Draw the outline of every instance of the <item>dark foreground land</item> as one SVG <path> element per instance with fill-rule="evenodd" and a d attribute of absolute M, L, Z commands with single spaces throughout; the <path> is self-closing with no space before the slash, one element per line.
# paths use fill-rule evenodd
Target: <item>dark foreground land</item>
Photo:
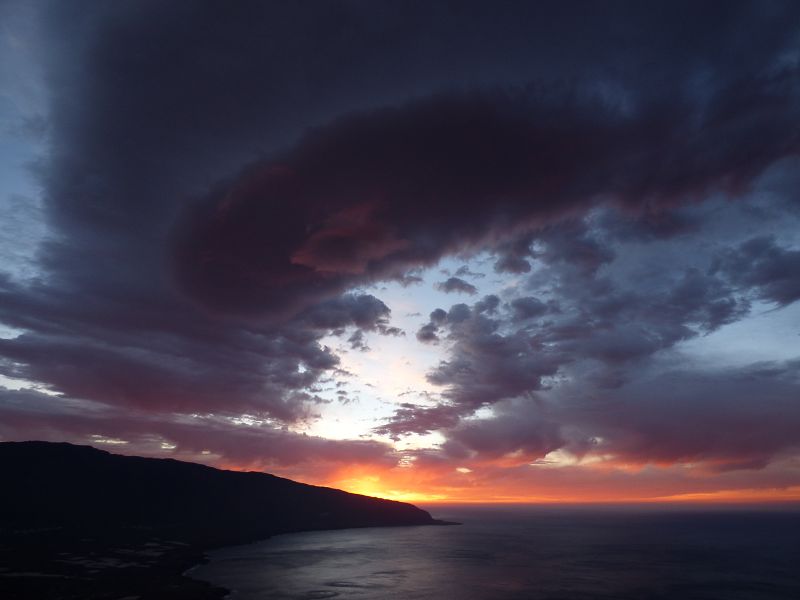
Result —
<path fill-rule="evenodd" d="M 352 494 L 338 490 L 307 485 L 266 474 L 225 471 L 187 462 L 115 455 L 86 446 L 40 442 L 0 443 L 0 476 L 3 482 L 0 497 L 0 596 L 3 600 L 32 599 L 118 599 L 163 600 L 222 598 L 227 591 L 183 576 L 183 571 L 203 560 L 206 549 L 244 543 L 287 532 L 364 527 L 444 524 L 413 505 Z"/>

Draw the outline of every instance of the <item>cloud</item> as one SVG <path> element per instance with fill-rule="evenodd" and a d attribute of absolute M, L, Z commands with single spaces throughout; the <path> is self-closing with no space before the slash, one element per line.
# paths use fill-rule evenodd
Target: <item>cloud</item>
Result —
<path fill-rule="evenodd" d="M 337 334 L 363 350 L 366 332 L 400 336 L 387 303 L 363 290 L 380 282 L 421 283 L 421 272 L 445 257 L 486 251 L 497 257 L 495 271 L 515 274 L 515 282 L 480 300 L 433 311 L 417 339 L 441 344 L 448 354 L 427 373 L 443 400 L 431 406 L 403 405 L 383 429 L 393 435 L 434 430 L 451 431 L 450 448 L 492 454 L 516 445 L 533 457 L 570 436 L 562 429 L 522 419 L 533 434 L 508 430 L 508 445 L 494 452 L 487 442 L 505 429 L 503 420 L 486 434 L 463 420 L 477 411 L 546 394 L 564 378 L 583 376 L 607 391 L 633 385 L 637 371 L 686 340 L 718 330 L 746 314 L 753 297 L 786 305 L 798 297 L 792 283 L 797 250 L 760 237 L 752 242 L 705 240 L 721 252 L 716 270 L 662 244 L 696 235 L 708 224 L 691 209 L 714 194 L 741 201 L 764 171 L 799 152 L 797 68 L 786 58 L 796 46 L 797 4 L 776 4 L 769 11 L 757 4 L 624 6 L 588 12 L 577 30 L 574 7 L 555 4 L 333 3 L 308 6 L 295 3 L 122 3 L 42 3 L 40 14 L 48 99 L 48 153 L 36 166 L 48 230 L 37 256 L 35 276 L 24 282 L 0 278 L 0 321 L 21 334 L 0 340 L 0 373 L 39 384 L 61 397 L 18 396 L 6 415 L 20 433 L 48 437 L 109 434 L 145 444 L 150 434 L 192 451 L 212 443 L 225 460 L 258 460 L 240 448 L 252 447 L 285 464 L 292 456 L 342 456 L 341 460 L 383 460 L 385 446 L 309 439 L 278 429 L 315 418 L 318 383 L 341 366 L 324 339 Z M 247 429 L 229 422 L 244 413 L 270 426 Z M 615 453 L 637 455 L 636 444 L 619 434 Z M 83 417 L 74 402 L 96 407 Z M 460 279 L 460 291 L 476 290 Z"/>
<path fill-rule="evenodd" d="M 490 460 L 512 455 L 521 463 L 529 463 L 562 447 L 567 443 L 563 437 L 558 423 L 542 418 L 534 409 L 521 414 L 506 414 L 495 418 L 463 422 L 448 431 L 447 440 L 443 446 L 443 452 L 451 458 Z"/>
<path fill-rule="evenodd" d="M 609 453 L 621 461 L 635 462 L 698 463 L 712 470 L 762 468 L 774 457 L 797 449 L 800 445 L 800 412 L 792 400 L 800 390 L 800 365 L 796 361 L 787 363 L 755 363 L 742 368 L 711 371 L 669 371 L 640 378 L 616 391 L 584 391 L 585 397 L 564 406 L 564 418 L 587 434 L 602 440 L 591 451 L 598 454 Z M 594 411 L 593 406 L 603 406 L 602 412 Z"/>
<path fill-rule="evenodd" d="M 520 230 L 551 223 L 573 211 L 590 209 L 595 198 L 606 197 L 632 211 L 668 207 L 719 191 L 738 196 L 768 165 L 800 150 L 790 131 L 796 116 L 796 74 L 787 71 L 729 83 L 700 106 L 691 97 L 668 105 L 643 100 L 633 113 L 624 113 L 579 90 L 560 91 L 533 87 L 510 93 L 484 91 L 443 94 L 391 108 L 350 115 L 314 132 L 274 161 L 249 167 L 239 178 L 199 205 L 177 235 L 177 275 L 188 293 L 218 310 L 282 312 L 370 280 L 400 278 L 411 268 L 430 265 L 443 256 Z M 611 259 L 606 248 L 572 236 L 569 249 L 548 245 L 559 258 L 592 270 Z M 441 289 L 471 292 L 471 284 L 451 277 Z M 750 157 L 738 153 L 757 139 L 764 151 Z M 521 262 L 504 262 L 497 268 L 524 271 Z M 775 108 L 767 113 L 759 109 L 766 102 Z M 743 95 L 735 101 L 729 97 L 735 92 Z"/>
<path fill-rule="evenodd" d="M 530 296 L 526 297 L 522 297 L 512 300 L 511 304 L 514 314 L 513 321 L 522 321 L 528 319 L 537 317 L 542 315 L 548 311 L 547 305 L 537 298 Z"/>
<path fill-rule="evenodd" d="M 442 388 L 443 401 L 434 408 L 409 405 L 397 410 L 393 418 L 376 430 L 395 436 L 410 432 L 423 433 L 443 427 L 453 426 L 461 417 L 469 415 L 484 406 L 489 406 L 501 400 L 541 389 L 543 377 L 555 374 L 559 366 L 560 357 L 542 352 L 538 343 L 528 334 L 521 330 L 501 333 L 501 319 L 489 317 L 485 299 L 475 304 L 482 310 L 472 310 L 465 304 L 456 304 L 446 313 L 440 309 L 432 313 L 430 322 L 421 328 L 416 337 L 422 342 L 439 341 L 441 331 L 447 331 L 447 338 L 451 343 L 447 360 L 443 360 L 427 374 L 427 381 Z"/>
<path fill-rule="evenodd" d="M 483 313 L 494 314 L 497 310 L 500 304 L 500 300 L 499 297 L 493 294 L 489 294 L 476 303 L 475 302 L 474 308 L 476 312 Z"/>
<path fill-rule="evenodd" d="M 450 293 L 457 292 L 471 295 L 475 295 L 478 291 L 475 286 L 460 278 L 456 277 L 451 277 L 446 280 L 435 285 L 435 288 L 445 293 Z"/>
<path fill-rule="evenodd" d="M 430 313 L 430 318 L 429 322 L 421 327 L 416 334 L 417 339 L 421 342 L 426 343 L 436 343 L 440 341 L 439 333 L 443 324 L 448 320 L 448 313 L 441 308 L 437 308 Z"/>
<path fill-rule="evenodd" d="M 770 462 L 789 458 L 800 449 L 800 412 L 794 399 L 800 391 L 800 363 L 757 363 L 734 369 L 649 372 L 616 389 L 598 389 L 585 379 L 578 379 L 560 388 L 538 392 L 535 397 L 521 398 L 496 404 L 492 416 L 461 421 L 453 406 L 424 407 L 404 404 L 395 421 L 383 428 L 383 432 L 396 433 L 403 430 L 397 423 L 443 430 L 446 439 L 441 449 L 443 458 L 469 465 L 491 464 L 528 465 L 558 450 L 570 457 L 573 464 L 600 465 L 610 468 L 655 465 L 665 466 L 680 465 L 702 471 L 708 475 L 740 470 L 764 469 Z"/>
<path fill-rule="evenodd" d="M 118 442 L 110 450 L 131 454 L 172 456 L 218 466 L 275 471 L 298 474 L 313 473 L 319 476 L 342 465 L 362 464 L 389 467 L 395 464 L 399 458 L 388 445 L 375 441 L 349 441 L 331 440 L 288 431 L 254 418 L 234 419 L 212 416 L 174 415 L 166 418 L 143 411 L 120 410 L 103 404 L 52 396 L 33 391 L 0 389 L 0 438 L 6 441 L 37 439 L 91 444 L 102 448 L 108 439 Z"/>
<path fill-rule="evenodd" d="M 438 336 L 438 328 L 434 323 L 429 323 L 422 326 L 418 331 L 416 335 L 417 339 L 423 343 L 438 342 L 440 338 Z"/>
<path fill-rule="evenodd" d="M 447 357 L 427 373 L 428 381 L 442 390 L 439 406 L 403 407 L 378 430 L 396 436 L 442 428 L 446 437 L 463 419 L 484 408 L 519 399 L 538 397 L 576 378 L 600 389 L 616 389 L 637 378 L 637 372 L 682 342 L 712 333 L 747 316 L 751 305 L 747 296 L 709 266 L 716 262 L 716 251 L 705 244 L 702 228 L 676 246 L 692 256 L 694 263 L 685 264 L 682 255 L 656 268 L 650 268 L 660 249 L 642 250 L 640 237 L 625 240 L 609 235 L 626 216 L 618 212 L 616 222 L 606 215 L 599 225 L 592 214 L 580 221 L 549 228 L 528 241 L 536 268 L 521 285 L 506 292 L 507 302 L 502 303 L 497 296 L 488 296 L 472 305 L 456 304 L 447 311 L 438 308 L 417 334 L 418 341 L 433 343 L 448 340 Z M 537 296 L 526 294 L 535 289 Z"/>
<path fill-rule="evenodd" d="M 357 330 L 348 338 L 348 342 L 353 350 L 357 350 L 365 352 L 371 349 L 367 346 L 364 335 L 362 330 Z"/>
<path fill-rule="evenodd" d="M 449 312 L 441 311 L 428 323 L 451 342 L 448 358 L 428 373 L 429 381 L 442 387 L 442 399 L 434 405 L 405 405 L 378 430 L 393 436 L 437 430 L 445 437 L 441 452 L 471 468 L 492 464 L 499 470 L 543 460 L 542 465 L 570 463 L 613 469 L 669 468 L 676 465 L 718 478 L 730 471 L 757 470 L 792 459 L 800 448 L 799 415 L 794 401 L 800 385 L 800 362 L 793 360 L 720 367 L 680 353 L 681 343 L 716 331 L 748 315 L 751 296 L 778 301 L 778 296 L 765 294 L 765 290 L 783 289 L 793 255 L 770 238 L 759 238 L 721 250 L 706 241 L 716 225 L 713 209 L 707 218 L 693 220 L 697 227 L 674 242 L 636 236 L 621 238 L 607 233 L 618 231 L 619 223 L 608 215 L 589 229 L 577 226 L 560 227 L 533 242 L 535 269 L 522 289 L 506 292 L 507 303 L 495 302 L 496 312 L 486 316 L 482 302 L 452 307 L 460 317 L 451 321 Z M 574 253 L 552 253 L 551 248 L 585 247 L 588 234 L 604 261 L 566 260 Z M 742 208 L 742 227 L 748 230 L 753 206 Z M 521 295 L 533 288 L 543 298 Z M 601 245 L 612 245 L 614 252 L 605 253 Z M 732 220 L 723 231 L 740 227 Z M 788 216 L 774 213 L 775 222 Z M 544 460 L 553 451 L 558 456 Z"/>
<path fill-rule="evenodd" d="M 531 462 L 507 460 L 454 459 L 420 452 L 415 455 L 415 469 L 406 469 L 401 473 L 406 477 L 387 477 L 387 487 L 393 488 L 405 482 L 406 489 L 439 492 L 446 491 L 462 501 L 481 502 L 550 502 L 569 503 L 659 501 L 678 500 L 700 502 L 766 502 L 778 500 L 796 501 L 798 497 L 800 474 L 791 460 L 780 460 L 760 470 L 736 470 L 699 474 L 683 465 L 650 465 L 632 468 L 621 465 L 564 464 L 555 459 L 542 459 Z M 453 464 L 468 465 L 469 473 L 457 472 Z"/>
<path fill-rule="evenodd" d="M 472 271 L 469 266 L 465 264 L 461 266 L 456 270 L 455 275 L 457 277 L 468 277 L 476 279 L 482 279 L 486 276 L 484 273 Z"/>
<path fill-rule="evenodd" d="M 723 254 L 713 268 L 722 272 L 735 284 L 745 289 L 755 289 L 762 299 L 784 306 L 800 299 L 800 250 L 786 249 L 779 246 L 773 236 L 763 236 L 750 239 L 736 249 Z"/>
<path fill-rule="evenodd" d="M 88 298 L 46 285 L 22 287 L 7 281 L 0 288 L 0 316 L 4 322 L 25 332 L 14 339 L 0 339 L 0 371 L 8 376 L 38 382 L 69 396 L 166 414 L 174 412 L 253 413 L 292 423 L 312 416 L 318 398 L 308 390 L 321 376 L 339 366 L 339 358 L 319 341 L 327 334 L 354 327 L 396 336 L 400 331 L 388 324 L 389 309 L 380 301 L 369 295 L 349 295 L 325 302 L 280 327 L 264 327 L 258 324 L 216 320 L 193 308 L 153 298 L 140 303 L 125 301 L 126 312 L 122 315 L 109 297 Z"/>
<path fill-rule="evenodd" d="M 328 330 L 338 330 L 348 326 L 354 326 L 367 330 L 377 330 L 383 332 L 388 328 L 390 310 L 387 305 L 374 296 L 366 294 L 357 295 L 351 294 L 344 295 L 318 304 L 306 310 L 298 315 L 293 322 L 317 329 Z"/>
<path fill-rule="evenodd" d="M 581 271 L 588 273 L 594 272 L 614 259 L 614 252 L 607 244 L 593 237 L 588 224 L 583 220 L 573 219 L 545 228 L 534 237 L 543 247 L 540 251 L 534 254 L 548 264 L 559 263 L 568 264 Z"/>
<path fill-rule="evenodd" d="M 499 273 L 511 273 L 518 274 L 530 272 L 531 268 L 529 262 L 523 258 L 516 256 L 507 254 L 500 257 L 496 262 L 494 266 L 495 271 Z"/>

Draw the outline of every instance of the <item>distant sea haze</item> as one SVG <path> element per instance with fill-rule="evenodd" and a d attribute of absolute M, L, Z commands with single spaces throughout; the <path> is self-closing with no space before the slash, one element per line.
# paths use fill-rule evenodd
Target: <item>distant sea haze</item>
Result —
<path fill-rule="evenodd" d="M 233 600 L 348 598 L 370 600 L 402 599 L 659 600 L 673 599 L 732 600 L 800 600 L 800 507 L 777 509 L 751 508 L 696 509 L 563 507 L 434 507 L 429 508 L 435 517 L 463 522 L 456 527 L 375 528 L 290 534 L 249 545 L 212 551 L 210 562 L 193 570 L 190 575 L 233 590 Z"/>

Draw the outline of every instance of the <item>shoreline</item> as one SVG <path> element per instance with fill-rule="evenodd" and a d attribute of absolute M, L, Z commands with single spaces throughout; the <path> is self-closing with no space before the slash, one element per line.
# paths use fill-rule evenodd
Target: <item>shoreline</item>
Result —
<path fill-rule="evenodd" d="M 429 523 L 424 523 L 409 525 L 380 525 L 356 527 L 322 528 L 314 528 L 281 532 L 261 538 L 236 544 L 225 544 L 207 548 L 203 550 L 202 559 L 197 562 L 181 573 L 181 577 L 193 581 L 198 581 L 210 585 L 215 588 L 224 592 L 220 598 L 225 599 L 233 597 L 236 591 L 219 586 L 214 586 L 208 581 L 191 577 L 190 573 L 211 560 L 208 553 L 213 551 L 240 546 L 247 546 L 260 543 L 271 539 L 278 536 L 325 531 L 338 531 L 360 529 L 379 528 L 383 529 L 388 528 L 392 528 L 426 526 L 447 526 L 460 525 L 463 523 L 438 519 L 434 519 Z"/>
<path fill-rule="evenodd" d="M 142 600 L 222 600 L 231 596 L 234 591 L 191 576 L 191 572 L 210 561 L 209 553 L 219 549 L 262 542 L 278 535 L 333 530 L 419 526 L 450 525 L 454 523 L 435 520 L 429 523 L 401 525 L 377 525 L 361 527 L 314 528 L 285 531 L 255 538 L 215 540 L 180 541 L 179 536 L 157 535 L 154 531 L 143 529 L 92 531 L 62 528 L 0 532 L 0 597 L 12 600 L 31 598 L 42 600 L 101 600 L 130 597 Z"/>

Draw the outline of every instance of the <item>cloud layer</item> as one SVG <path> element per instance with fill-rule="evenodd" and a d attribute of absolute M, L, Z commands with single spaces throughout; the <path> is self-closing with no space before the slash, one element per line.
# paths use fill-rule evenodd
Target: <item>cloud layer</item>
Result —
<path fill-rule="evenodd" d="M 228 465 L 298 470 L 319 481 L 350 464 L 388 470 L 408 459 L 448 488 L 457 463 L 488 483 L 553 455 L 573 468 L 692 464 L 715 475 L 791 462 L 798 440 L 796 355 L 766 362 L 749 360 L 736 372 L 718 364 L 682 364 L 685 343 L 704 339 L 763 310 L 791 310 L 800 295 L 796 171 L 800 142 L 799 6 L 795 3 L 618 3 L 598 11 L 593 3 L 336 2 L 328 4 L 97 2 L 39 4 L 40 52 L 48 100 L 47 153 L 35 167 L 42 203 L 47 229 L 30 278 L 0 272 L 0 322 L 10 330 L 0 338 L 0 374 L 13 380 L 0 398 L 2 439 L 122 439 L 131 451 L 176 453 Z M 422 376 L 434 392 L 418 401 L 390 397 L 392 416 L 366 424 L 362 440 L 301 435 L 332 400 L 321 389 L 344 372 L 344 352 L 369 353 L 377 339 L 403 340 L 436 358 Z M 396 283 L 418 291 L 425 318 L 409 330 L 379 286 Z M 408 455 L 387 443 L 435 433 L 440 442 Z M 456 256 L 467 265 L 434 275 L 441 260 Z M 769 481 L 792 482 L 786 469 Z"/>

